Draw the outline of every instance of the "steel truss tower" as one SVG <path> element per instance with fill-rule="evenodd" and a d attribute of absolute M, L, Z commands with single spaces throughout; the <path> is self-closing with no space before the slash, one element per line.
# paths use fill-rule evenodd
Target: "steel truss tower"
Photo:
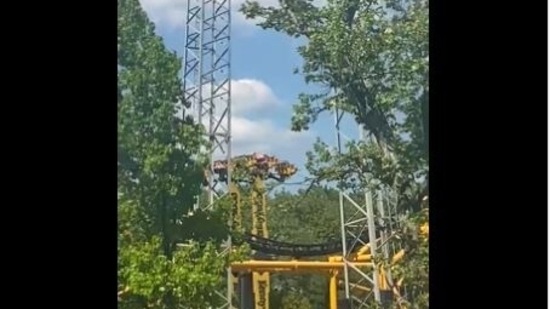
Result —
<path fill-rule="evenodd" d="M 373 259 L 380 258 L 388 259 L 400 248 L 390 248 L 387 241 L 389 236 L 392 232 L 395 213 L 395 200 L 390 190 L 382 190 L 374 192 L 365 189 L 360 198 L 339 187 L 339 202 L 341 234 L 344 262 L 343 281 L 344 297 L 353 303 L 353 309 L 364 308 L 371 297 L 378 303 L 383 302 L 387 297 L 391 297 L 391 293 L 386 293 L 380 286 L 380 276 L 378 267 L 361 269 L 353 265 L 348 259 L 353 249 L 349 247 L 349 238 L 353 240 L 352 245 L 368 245 L 360 239 L 362 235 L 368 235 L 370 249 Z M 343 154 L 346 142 L 357 140 L 367 141 L 363 128 L 359 126 L 359 135 L 346 133 L 342 126 L 343 118 L 346 114 L 336 107 L 333 111 L 336 136 L 336 146 L 338 153 Z M 372 290 L 364 297 L 358 297 L 354 290 L 359 286 L 366 285 Z M 388 282 L 392 285 L 391 274 L 386 272 Z M 377 227 L 382 227 L 378 232 Z"/>
<path fill-rule="evenodd" d="M 187 0 L 187 8 L 183 73 L 184 95 L 184 100 L 192 106 L 195 116 L 205 128 L 206 137 L 210 141 L 209 146 L 204 149 L 207 156 L 210 169 L 207 188 L 209 209 L 216 206 L 216 202 L 228 193 L 228 188 L 223 188 L 224 184 L 214 181 L 213 163 L 216 157 L 230 163 L 231 157 L 231 78 L 230 51 L 231 17 L 230 0 Z M 232 297 L 232 284 L 228 272 L 226 293 L 218 292 L 217 294 L 223 298 L 225 303 L 222 308 L 230 307 L 230 301 Z M 231 248 L 231 238 L 229 237 L 223 254 L 230 252 Z M 228 186 L 231 181 L 231 170 L 228 168 Z"/>

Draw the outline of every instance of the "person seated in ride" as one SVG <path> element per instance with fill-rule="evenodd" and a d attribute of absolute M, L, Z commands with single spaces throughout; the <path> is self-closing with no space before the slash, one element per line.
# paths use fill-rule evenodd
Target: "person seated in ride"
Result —
<path fill-rule="evenodd" d="M 218 160 L 213 163 L 212 167 L 213 173 L 217 174 L 220 181 L 225 182 L 227 179 L 227 161 L 225 160 Z M 205 170 L 205 179 L 203 184 L 206 186 L 208 183 L 208 171 Z"/>
<path fill-rule="evenodd" d="M 259 163 L 263 163 L 267 159 L 265 154 L 261 154 L 256 152 L 254 153 L 253 154 L 253 158 Z"/>
<path fill-rule="evenodd" d="M 268 161 L 268 157 L 264 154 L 256 153 L 256 152 L 252 154 L 252 155 L 255 165 L 252 171 L 253 174 L 258 175 L 264 175 L 264 176 L 268 173 L 269 167 Z"/>

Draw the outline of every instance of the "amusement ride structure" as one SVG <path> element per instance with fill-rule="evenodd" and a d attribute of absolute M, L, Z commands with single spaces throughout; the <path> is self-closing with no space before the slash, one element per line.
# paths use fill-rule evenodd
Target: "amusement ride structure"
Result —
<path fill-rule="evenodd" d="M 339 190 L 339 203 L 340 215 L 341 236 L 339 241 L 320 244 L 294 244 L 276 241 L 269 238 L 266 214 L 267 209 L 265 181 L 269 179 L 282 182 L 296 173 L 296 167 L 291 164 L 263 154 L 256 154 L 233 157 L 231 146 L 231 76 L 230 49 L 231 9 L 230 0 L 187 0 L 187 9 L 183 74 L 184 88 L 184 101 L 190 103 L 200 123 L 204 125 L 206 137 L 210 142 L 206 150 L 209 162 L 203 185 L 208 193 L 207 209 L 215 207 L 220 199 L 230 197 L 233 202 L 233 212 L 228 223 L 232 231 L 228 237 L 220 256 L 228 256 L 235 246 L 231 234 L 243 234 L 242 240 L 249 244 L 254 253 L 249 261 L 233 263 L 228 267 L 223 291 L 215 293 L 225 301 L 220 308 L 269 309 L 269 274 L 275 272 L 323 272 L 330 276 L 330 309 L 361 308 L 371 296 L 377 302 L 383 304 L 400 297 L 399 280 L 393 281 L 388 270 L 373 262 L 381 255 L 395 264 L 404 256 L 404 249 L 390 247 L 387 240 L 391 236 L 395 213 L 392 195 L 382 192 L 363 192 L 361 200 L 355 200 L 343 189 Z M 247 181 L 251 185 L 252 231 L 243 231 L 241 204 L 242 197 L 239 182 Z M 348 138 L 341 125 L 345 113 L 335 108 L 334 112 L 337 150 L 343 152 L 343 142 Z M 300 261 L 301 257 L 321 257 L 321 261 Z M 278 259 L 285 256 L 294 258 L 290 261 Z M 339 289 L 342 295 L 338 296 Z"/>
<path fill-rule="evenodd" d="M 341 253 L 344 244 L 339 241 L 320 244 L 293 244 L 269 239 L 267 220 L 268 205 L 267 205 L 265 180 L 271 179 L 282 182 L 296 173 L 296 167 L 288 162 L 264 154 L 254 153 L 233 158 L 230 163 L 224 160 L 218 160 L 213 163 L 214 180 L 220 182 L 228 182 L 228 169 L 233 170 L 233 177 L 229 190 L 232 202 L 232 230 L 242 236 L 243 240 L 255 251 L 250 261 L 232 262 L 230 272 L 233 290 L 237 296 L 232 298 L 231 303 L 232 308 L 251 308 L 258 309 L 269 308 L 270 279 L 269 274 L 275 272 L 307 272 L 324 273 L 330 276 L 329 297 L 329 309 L 341 308 L 337 294 L 339 284 L 344 285 L 341 275 L 347 264 L 362 272 L 368 272 L 376 268 L 379 272 L 376 279 L 381 295 L 386 296 L 383 303 L 391 303 L 392 298 L 400 296 L 401 279 L 393 285 L 387 272 L 381 267 L 373 262 L 368 236 L 364 235 L 358 238 L 348 237 L 346 244 L 350 253 L 346 259 L 336 253 Z M 250 184 L 250 196 L 248 200 L 251 206 L 252 222 L 251 232 L 244 232 L 242 204 L 243 198 L 239 183 Z M 358 300 L 360 296 L 367 294 L 373 290 L 357 282 L 349 284 L 355 291 L 354 298 Z M 395 264 L 403 258 L 405 251 L 401 249 L 391 257 L 391 263 Z M 313 256 L 323 257 L 325 261 L 303 261 L 298 259 Z M 291 261 L 278 259 L 285 257 L 292 257 Z M 383 241 L 379 232 L 377 242 Z M 422 233 L 427 237 L 427 230 Z"/>

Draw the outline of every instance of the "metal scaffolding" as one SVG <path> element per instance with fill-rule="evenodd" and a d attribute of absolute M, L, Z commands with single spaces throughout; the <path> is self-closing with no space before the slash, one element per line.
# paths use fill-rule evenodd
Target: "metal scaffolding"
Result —
<path fill-rule="evenodd" d="M 227 183 L 217 182 L 214 177 L 213 164 L 215 160 L 224 160 L 231 167 L 231 52 L 230 48 L 231 28 L 231 0 L 187 0 L 187 7 L 183 75 L 183 101 L 191 105 L 195 117 L 204 127 L 205 137 L 211 142 L 203 150 L 209 162 L 210 173 L 208 173 L 207 198 L 206 209 L 212 209 L 222 197 L 228 194 L 231 183 L 231 168 L 227 172 Z M 387 249 L 378 250 L 384 239 L 384 231 L 381 240 L 376 240 L 375 216 L 380 226 L 386 226 L 384 217 L 391 216 L 387 195 L 381 193 L 376 196 L 377 208 L 373 204 L 373 193 L 365 192 L 360 199 L 343 189 L 340 189 L 340 203 L 341 235 L 343 244 L 344 282 L 345 297 L 360 305 L 353 308 L 361 308 L 372 293 L 376 302 L 381 300 L 380 289 L 378 285 L 378 267 L 371 267 L 367 269 L 355 266 L 347 259 L 352 249 L 347 247 L 347 240 L 351 236 L 357 245 L 365 245 L 360 238 L 363 228 L 369 236 L 370 251 L 374 258 L 380 252 L 388 256 Z M 233 309 L 233 277 L 228 268 L 225 286 L 215 293 L 222 297 L 221 308 Z M 335 110 L 336 139 L 338 151 L 344 151 L 343 143 L 345 139 L 350 140 L 344 133 L 341 124 L 344 113 L 339 110 Z M 367 282 L 372 288 L 372 292 L 363 299 L 359 299 L 351 293 L 353 289 Z M 221 255 L 231 253 L 231 238 L 229 235 L 225 247 Z M 363 138 L 360 130 L 359 138 Z"/>
<path fill-rule="evenodd" d="M 341 234 L 344 262 L 343 275 L 344 297 L 354 304 L 353 308 L 363 308 L 372 297 L 379 304 L 382 300 L 379 278 L 379 267 L 364 269 L 359 268 L 350 262 L 352 248 L 348 248 L 350 237 L 353 245 L 368 245 L 360 239 L 368 235 L 370 250 L 374 260 L 381 254 L 383 258 L 389 259 L 400 248 L 389 248 L 388 239 L 393 229 L 390 223 L 396 221 L 392 218 L 395 214 L 395 203 L 390 198 L 391 194 L 390 190 L 381 190 L 373 192 L 365 188 L 362 194 L 349 191 L 339 185 L 339 203 Z M 366 141 L 366 135 L 361 125 L 358 134 L 346 134 L 342 125 L 345 113 L 336 107 L 334 113 L 334 121 L 336 136 L 336 146 L 338 153 L 342 154 L 345 150 L 345 143 L 352 141 Z M 372 287 L 372 293 L 367 294 L 363 299 L 358 298 L 356 293 L 352 293 L 357 286 L 366 285 Z M 377 227 L 383 228 L 377 232 Z M 391 274 L 388 278 L 391 282 Z"/>
<path fill-rule="evenodd" d="M 230 0 L 187 0 L 187 8 L 183 73 L 184 101 L 192 106 L 193 111 L 198 120 L 205 128 L 205 134 L 210 143 L 204 150 L 211 170 L 208 176 L 207 194 L 208 198 L 207 209 L 215 207 L 217 201 L 227 194 L 228 190 L 224 183 L 215 181 L 213 175 L 213 163 L 215 159 L 231 160 L 231 86 L 230 43 L 231 17 Z M 232 296 L 232 286 L 229 274 L 227 274 L 227 291 L 216 293 L 224 298 L 224 304 L 221 308 L 230 307 L 230 300 Z M 231 248 L 231 239 L 229 236 L 223 254 L 230 252 Z M 227 186 L 231 181 L 230 168 L 228 174 Z"/>

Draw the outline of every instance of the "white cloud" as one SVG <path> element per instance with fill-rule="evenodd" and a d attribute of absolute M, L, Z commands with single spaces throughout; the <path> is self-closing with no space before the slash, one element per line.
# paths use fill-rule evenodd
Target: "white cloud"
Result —
<path fill-rule="evenodd" d="M 252 112 L 260 111 L 265 112 L 271 111 L 280 106 L 280 100 L 275 95 L 269 86 L 261 81 L 253 79 L 241 79 L 232 81 L 232 112 L 236 115 L 241 115 L 246 113 L 247 111 Z"/>
<path fill-rule="evenodd" d="M 290 156 L 301 155 L 310 147 L 312 140 L 311 133 L 299 133 L 290 131 L 285 125 L 285 127 L 275 124 L 272 120 L 266 119 L 253 120 L 242 117 L 234 117 L 232 124 L 233 141 L 232 145 L 234 150 L 233 154 L 242 154 L 256 152 L 262 152 L 282 156 Z"/>
<path fill-rule="evenodd" d="M 231 120 L 232 130 L 232 154 L 237 155 L 255 152 L 262 152 L 295 161 L 303 157 L 306 151 L 310 148 L 313 141 L 313 132 L 292 132 L 289 128 L 289 122 L 290 115 L 283 116 L 283 123 L 278 123 L 269 117 L 277 113 L 283 114 L 285 107 L 269 86 L 262 81 L 253 79 L 232 80 L 232 116 Z M 215 116 L 219 118 L 224 110 L 216 110 Z M 224 157 L 222 153 L 217 151 L 215 156 L 219 158 Z M 203 119 L 203 124 L 208 127 L 208 119 Z M 221 127 L 225 127 L 227 121 L 223 120 Z"/>
<path fill-rule="evenodd" d="M 150 19 L 158 25 L 159 24 L 173 28 L 181 28 L 185 26 L 185 21 L 187 9 L 187 0 L 139 0 L 143 8 L 148 14 Z M 233 25 L 240 26 L 240 30 L 244 30 L 244 28 L 253 29 L 256 21 L 246 19 L 243 14 L 238 11 L 241 6 L 246 0 L 233 0 L 231 3 Z M 279 2 L 278 0 L 256 0 L 263 6 L 273 6 L 277 7 Z M 320 5 L 324 5 L 327 0 L 315 0 L 313 4 Z M 194 1 L 198 3 L 198 0 L 191 0 Z"/>
<path fill-rule="evenodd" d="M 271 88 L 262 81 L 254 79 L 240 79 L 236 80 L 231 80 L 232 115 L 237 116 L 248 115 L 252 113 L 263 115 L 274 112 L 282 106 L 280 99 L 275 95 Z M 222 110 L 216 110 L 216 115 L 221 115 L 225 104 L 223 100 L 227 99 L 223 96 L 213 100 L 217 108 Z M 209 85 L 203 85 L 203 99 L 206 99 L 210 95 L 211 89 Z M 226 92 L 227 91 L 226 86 L 224 86 Z"/>
<path fill-rule="evenodd" d="M 181 27 L 185 25 L 185 21 L 187 9 L 187 0 L 139 0 L 143 8 L 148 14 L 149 18 L 156 24 L 161 24 L 166 25 L 172 27 Z"/>
<path fill-rule="evenodd" d="M 142 6 L 153 22 L 174 28 L 180 28 L 184 26 L 186 17 L 187 7 L 187 0 L 139 0 Z M 232 16 L 235 25 L 253 25 L 253 23 L 246 20 L 242 14 L 238 10 L 245 0 L 235 0 L 231 2 Z M 258 0 L 263 5 L 273 5 L 279 2 L 277 0 Z M 191 0 L 197 3 L 200 3 L 196 0 Z"/>

